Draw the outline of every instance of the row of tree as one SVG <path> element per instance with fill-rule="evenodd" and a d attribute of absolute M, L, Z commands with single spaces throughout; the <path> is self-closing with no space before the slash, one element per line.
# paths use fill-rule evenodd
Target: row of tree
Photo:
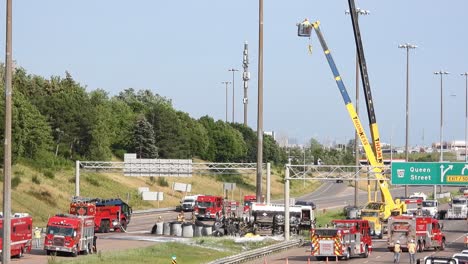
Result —
<path fill-rule="evenodd" d="M 103 161 L 109 160 L 114 156 L 122 157 L 124 153 L 137 153 L 137 157 L 146 158 L 188 159 L 195 158 L 217 162 L 256 162 L 257 150 L 257 133 L 250 128 L 236 123 L 228 123 L 205 116 L 195 119 L 184 113 L 173 108 L 171 100 L 147 90 L 127 89 L 112 97 L 106 92 L 100 89 L 89 92 L 73 79 L 67 71 L 65 78 L 54 76 L 48 79 L 35 75 L 28 74 L 23 68 L 15 69 L 13 80 L 13 158 L 39 159 L 45 154 L 68 159 L 97 160 Z M 298 148 L 286 149 L 280 147 L 271 136 L 265 134 L 263 143 L 264 161 L 283 165 L 292 154 L 302 150 Z M 324 149 L 316 140 L 311 140 L 311 144 L 307 148 L 312 156 L 326 160 L 328 164 L 353 161 L 352 153 L 348 152 L 337 153 Z M 1 101 L 0 116 L 4 119 L 4 101 Z"/>

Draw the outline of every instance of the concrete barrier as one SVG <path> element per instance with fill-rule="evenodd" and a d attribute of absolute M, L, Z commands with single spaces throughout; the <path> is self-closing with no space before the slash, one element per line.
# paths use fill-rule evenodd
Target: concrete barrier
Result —
<path fill-rule="evenodd" d="M 171 234 L 171 224 L 168 222 L 164 222 L 163 225 L 163 235 L 168 236 L 172 235 Z"/>
<path fill-rule="evenodd" d="M 156 225 L 156 233 L 154 234 L 159 235 L 163 235 L 164 223 L 165 222 L 157 222 Z"/>
<path fill-rule="evenodd" d="M 194 225 L 190 223 L 187 223 L 182 225 L 182 236 L 188 238 L 190 238 L 194 236 Z"/>
<path fill-rule="evenodd" d="M 203 226 L 201 226 L 195 225 L 194 228 L 194 237 L 198 237 L 202 236 L 202 234 Z"/>
<path fill-rule="evenodd" d="M 202 230 L 202 236 L 211 236 L 212 234 L 212 226 L 204 226 Z"/>
<path fill-rule="evenodd" d="M 181 237 L 182 235 L 182 228 L 181 223 L 177 222 L 173 222 L 172 224 L 171 222 L 171 232 L 170 234 L 174 236 Z"/>

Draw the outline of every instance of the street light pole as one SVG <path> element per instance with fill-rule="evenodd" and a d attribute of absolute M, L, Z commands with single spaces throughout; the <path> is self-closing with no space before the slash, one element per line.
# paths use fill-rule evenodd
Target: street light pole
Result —
<path fill-rule="evenodd" d="M 435 75 L 440 75 L 440 141 L 440 157 L 439 161 L 442 162 L 443 162 L 443 75 L 448 75 L 449 73 L 450 72 L 440 70 L 442 71 L 434 72 Z M 436 185 L 434 185 L 434 200 L 436 197 Z"/>
<path fill-rule="evenodd" d="M 355 172 L 355 177 L 354 200 L 354 205 L 358 207 L 358 189 L 359 191 L 358 181 L 360 161 L 359 140 L 359 136 L 357 132 L 355 130 L 355 140 L 354 138 L 355 147 L 354 145 L 356 171 Z M 357 51 L 356 52 L 356 71 L 355 69 L 356 75 L 356 85 L 355 90 L 356 88 L 355 95 L 356 93 L 355 107 L 356 113 L 358 116 L 359 112 L 359 61 L 359 57 Z M 360 9 L 361 8 L 356 8 L 356 15 L 357 13 L 356 19 L 358 19 L 359 15 L 369 15 L 371 11 Z M 344 14 L 350 14 L 350 10 L 346 10 Z M 370 182 L 367 183 L 370 184 Z"/>
<path fill-rule="evenodd" d="M 465 76 L 465 153 L 465 162 L 467 162 L 468 161 L 467 156 L 467 150 L 468 132 L 468 72 L 461 73 L 462 76 Z"/>
<path fill-rule="evenodd" d="M 225 102 L 226 114 L 225 121 L 227 124 L 228 120 L 228 84 L 232 83 L 228 81 L 223 81 L 222 84 L 225 84 L 226 94 Z"/>
<path fill-rule="evenodd" d="M 238 69 L 230 68 L 232 69 L 228 69 L 228 71 L 232 71 L 232 76 L 233 74 L 232 81 L 232 113 L 232 123 L 236 122 L 235 121 L 235 92 L 234 94 L 235 88 L 235 77 L 234 75 L 236 71 L 240 71 Z"/>
<path fill-rule="evenodd" d="M 400 48 L 406 49 L 406 130 L 405 157 L 405 161 L 408 162 L 409 160 L 409 50 L 417 48 L 417 46 L 409 43 L 405 43 L 407 44 L 403 44 L 399 45 L 399 49 Z M 408 197 L 408 185 L 405 185 L 405 197 Z"/>

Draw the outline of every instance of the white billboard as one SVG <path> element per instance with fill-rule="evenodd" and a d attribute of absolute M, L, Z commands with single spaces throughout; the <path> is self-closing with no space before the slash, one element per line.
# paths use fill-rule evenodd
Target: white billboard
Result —
<path fill-rule="evenodd" d="M 168 177 L 191 177 L 193 171 L 192 160 L 188 159 L 138 159 L 135 153 L 128 153 L 124 155 L 124 176 L 142 176 L 151 177 L 149 176 L 157 177 L 161 176 Z"/>

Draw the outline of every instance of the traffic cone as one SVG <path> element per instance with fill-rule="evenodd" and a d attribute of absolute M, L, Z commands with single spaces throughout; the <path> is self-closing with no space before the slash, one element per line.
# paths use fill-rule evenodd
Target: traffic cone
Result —
<path fill-rule="evenodd" d="M 310 256 L 307 261 L 307 264 L 311 264 L 310 261 Z"/>
<path fill-rule="evenodd" d="M 286 260 L 285 264 L 288 264 L 288 258 L 286 258 Z"/>
<path fill-rule="evenodd" d="M 267 264 L 267 260 L 265 256 L 264 258 L 264 260 L 263 264 Z"/>

